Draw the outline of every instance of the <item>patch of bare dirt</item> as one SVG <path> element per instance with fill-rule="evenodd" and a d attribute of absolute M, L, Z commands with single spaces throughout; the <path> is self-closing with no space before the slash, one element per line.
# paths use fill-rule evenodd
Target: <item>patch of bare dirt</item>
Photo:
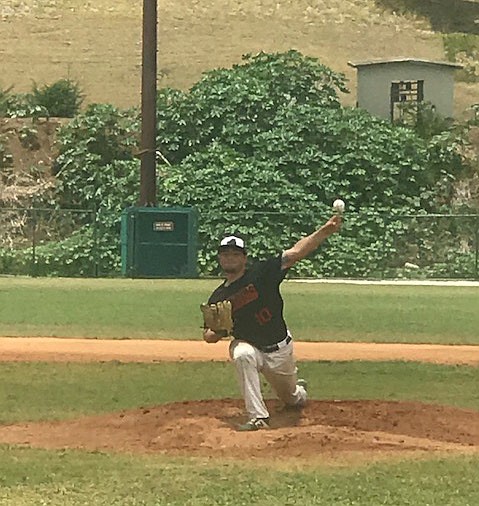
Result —
<path fill-rule="evenodd" d="M 27 423 L 0 427 L 0 442 L 52 449 L 74 448 L 87 450 L 215 457 L 253 458 L 314 458 L 323 456 L 340 460 L 342 454 L 359 454 L 366 460 L 375 456 L 416 452 L 475 452 L 479 450 L 479 412 L 436 405 L 430 405 L 413 402 L 388 402 L 372 400 L 354 401 L 311 401 L 302 412 L 282 411 L 277 401 L 268 401 L 271 414 L 271 429 L 245 433 L 236 431 L 237 424 L 242 422 L 242 401 L 231 399 L 191 401 L 58 422 Z"/>
<path fill-rule="evenodd" d="M 12 169 L 11 173 L 25 173 L 33 166 L 37 167 L 39 171 L 44 173 L 47 176 L 51 176 L 50 169 L 53 160 L 57 153 L 55 149 L 56 134 L 61 126 L 71 121 L 66 118 L 10 118 L 0 117 L 0 139 L 6 150 L 11 156 L 12 163 Z M 6 178 L 6 168 L 9 164 L 5 162 L 2 171 L 2 179 Z"/>
<path fill-rule="evenodd" d="M 45 198 L 54 189 L 54 179 L 51 173 L 52 163 L 56 155 L 55 142 L 58 129 L 69 120 L 54 118 L 44 118 L 40 119 L 26 118 L 0 118 L 0 205 L 2 212 L 0 216 L 0 246 L 13 247 L 13 245 L 30 245 L 31 238 L 26 239 L 31 233 L 28 221 L 28 214 L 24 209 L 29 208 L 37 197 Z"/>

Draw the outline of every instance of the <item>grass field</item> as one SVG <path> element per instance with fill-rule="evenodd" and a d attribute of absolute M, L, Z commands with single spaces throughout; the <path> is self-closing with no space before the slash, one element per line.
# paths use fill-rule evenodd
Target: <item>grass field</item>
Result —
<path fill-rule="evenodd" d="M 219 283 L 219 280 L 141 280 L 0 278 L 0 336 L 37 336 L 130 338 L 199 339 L 201 322 L 199 306 Z M 455 344 L 479 344 L 478 287 L 348 285 L 344 284 L 304 284 L 287 282 L 282 284 L 285 303 L 285 314 L 289 325 L 297 340 L 311 341 L 392 342 Z"/>
<path fill-rule="evenodd" d="M 479 455 L 424 454 L 365 460 L 353 456 L 331 462 L 320 455 L 307 461 L 293 458 L 241 461 L 229 458 L 175 457 L 159 454 L 135 454 L 80 450 L 42 450 L 2 444 L 0 448 L 0 504 L 8 506 L 52 505 L 127 506 L 279 505 L 371 506 L 390 505 L 474 506 L 479 503 Z M 0 278 L 0 335 L 51 335 L 129 338 L 138 337 L 199 338 L 199 304 L 217 284 L 218 280 L 89 280 Z M 0 424 L 68 419 L 187 400 L 240 398 L 231 364 L 221 362 L 130 364 L 114 362 L 92 363 L 25 363 L 0 363 Z M 305 284 L 287 282 L 283 286 L 289 323 L 300 339 L 394 341 L 478 344 L 477 288 L 454 287 Z M 312 399 L 383 399 L 389 401 L 415 401 L 479 410 L 478 368 L 401 362 L 299 362 L 300 374 L 308 379 Z"/>
<path fill-rule="evenodd" d="M 179 401 L 217 398 L 239 397 L 236 379 L 229 363 L 177 363 L 147 364 L 122 364 L 109 362 L 98 364 L 68 364 L 24 363 L 0 364 L 0 376 L 3 388 L 0 398 L 0 423 L 11 423 L 29 420 L 61 419 Z M 477 388 L 478 368 L 472 367 L 444 366 L 395 362 L 376 363 L 348 362 L 344 363 L 309 362 L 300 364 L 300 374 L 307 378 L 312 399 L 361 399 L 416 400 L 430 403 L 451 405 L 479 410 L 479 392 Z"/>
<path fill-rule="evenodd" d="M 437 458 L 429 461 L 393 462 L 389 465 L 349 466 L 342 468 L 326 468 L 320 465 L 299 469 L 294 462 L 268 465 L 256 462 L 245 464 L 192 459 L 168 459 L 163 457 L 116 455 L 67 451 L 59 453 L 15 448 L 0 448 L 1 504 L 7 506 L 47 505 L 52 506 L 110 506 L 114 505 L 135 506 L 235 506 L 239 505 L 276 506 L 300 505 L 304 506 L 331 505 L 352 506 L 405 505 L 472 506 L 479 503 L 479 490 L 477 486 L 479 459 L 468 456 L 450 459 Z"/>

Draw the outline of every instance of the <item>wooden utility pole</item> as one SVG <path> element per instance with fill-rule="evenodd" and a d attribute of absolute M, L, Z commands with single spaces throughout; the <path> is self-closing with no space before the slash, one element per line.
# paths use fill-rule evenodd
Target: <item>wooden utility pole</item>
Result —
<path fill-rule="evenodd" d="M 140 181 L 140 191 L 139 206 L 153 207 L 157 205 L 156 192 L 156 106 L 157 84 L 157 0 L 143 0 L 143 26 L 142 49 L 142 84 L 141 107 L 141 143 L 140 154 L 141 158 Z"/>

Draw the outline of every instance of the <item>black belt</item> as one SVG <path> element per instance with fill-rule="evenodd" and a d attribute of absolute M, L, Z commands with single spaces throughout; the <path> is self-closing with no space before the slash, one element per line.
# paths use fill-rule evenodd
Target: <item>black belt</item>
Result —
<path fill-rule="evenodd" d="M 282 348 L 288 344 L 292 341 L 292 338 L 289 334 L 285 339 L 277 343 L 271 345 L 263 346 L 257 346 L 257 348 L 261 351 L 265 353 L 271 353 L 277 351 Z"/>

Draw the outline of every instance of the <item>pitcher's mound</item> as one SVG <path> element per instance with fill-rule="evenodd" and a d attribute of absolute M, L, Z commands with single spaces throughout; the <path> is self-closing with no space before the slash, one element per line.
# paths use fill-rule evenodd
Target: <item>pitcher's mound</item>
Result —
<path fill-rule="evenodd" d="M 268 401 L 271 417 L 271 429 L 245 433 L 236 431 L 235 426 L 244 421 L 242 401 L 237 399 L 215 400 L 182 402 L 98 416 L 83 417 L 75 420 L 0 426 L 0 442 L 46 448 L 79 448 L 91 450 L 162 453 L 179 455 L 222 456 L 242 458 L 255 457 L 308 457 L 356 452 L 373 454 L 419 451 L 479 451 L 479 412 L 451 407 L 410 402 L 389 402 L 374 400 L 350 401 L 310 401 L 302 412 L 282 411 L 276 401 Z"/>

